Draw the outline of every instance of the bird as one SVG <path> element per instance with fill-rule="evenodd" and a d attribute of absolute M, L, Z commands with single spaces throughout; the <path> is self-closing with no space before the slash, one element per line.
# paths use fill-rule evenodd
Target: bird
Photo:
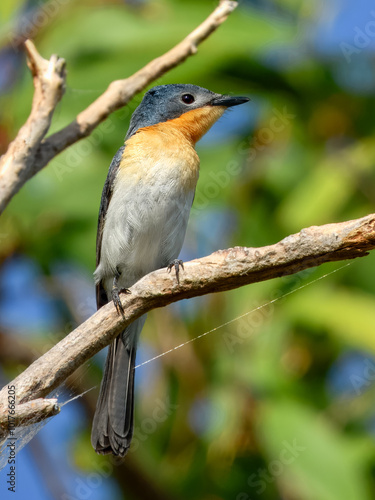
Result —
<path fill-rule="evenodd" d="M 95 277 L 97 309 L 112 300 L 119 314 L 124 314 L 119 294 L 129 292 L 129 288 L 145 275 L 159 268 L 175 269 L 178 284 L 183 263 L 178 257 L 182 247 L 199 174 L 200 161 L 194 146 L 228 108 L 248 102 L 248 97 L 219 94 L 193 84 L 169 84 L 156 86 L 146 92 L 141 102 L 132 115 L 123 146 L 119 148 L 110 165 L 101 198 L 97 230 Z M 146 319 L 146 314 L 131 322 L 109 347 L 92 426 L 91 443 L 97 453 L 124 457 L 130 447 L 134 424 L 134 376 L 137 345 L 140 334 Z"/>

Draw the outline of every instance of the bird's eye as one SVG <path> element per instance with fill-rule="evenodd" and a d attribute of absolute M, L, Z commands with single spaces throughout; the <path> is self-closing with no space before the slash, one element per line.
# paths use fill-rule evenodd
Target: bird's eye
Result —
<path fill-rule="evenodd" d="M 184 102 L 186 104 L 192 104 L 195 100 L 194 96 L 190 94 L 183 94 L 181 98 L 182 102 Z"/>

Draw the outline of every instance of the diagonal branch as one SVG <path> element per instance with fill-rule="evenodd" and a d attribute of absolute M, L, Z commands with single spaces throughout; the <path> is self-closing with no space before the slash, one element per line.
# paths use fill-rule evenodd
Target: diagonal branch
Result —
<path fill-rule="evenodd" d="M 0 391 L 0 422 L 1 414 L 8 415 L 8 386 L 15 386 L 17 404 L 44 397 L 57 387 L 83 363 L 108 344 L 130 323 L 143 314 L 155 308 L 162 307 L 173 302 L 210 293 L 234 289 L 245 285 L 295 273 L 326 262 L 357 258 L 367 255 L 369 251 L 375 248 L 375 213 L 359 219 L 340 223 L 309 227 L 273 245 L 259 248 L 237 247 L 225 250 L 220 250 L 206 257 L 186 263 L 178 287 L 174 276 L 161 269 L 147 275 L 131 288 L 131 294 L 123 296 L 122 301 L 125 312 L 125 319 L 117 315 L 115 308 L 111 303 L 102 308 L 31 365 L 12 382 Z"/>
<path fill-rule="evenodd" d="M 63 66 L 63 60 L 53 56 L 49 62 L 43 59 L 37 52 L 33 44 L 29 40 L 25 44 L 31 62 L 31 68 L 34 77 L 35 93 L 32 110 L 29 118 L 5 154 L 0 161 L 0 213 L 4 210 L 11 199 L 29 178 L 41 170 L 52 159 L 68 147 L 81 139 L 86 137 L 114 111 L 126 105 L 136 94 L 144 89 L 152 82 L 197 52 L 197 46 L 201 43 L 223 23 L 237 6 L 237 2 L 230 0 L 221 0 L 219 4 L 206 20 L 201 24 L 176 46 L 163 55 L 153 60 L 140 70 L 126 79 L 114 81 L 110 84 L 106 91 L 84 110 L 68 125 L 59 131 L 44 139 L 49 128 L 53 112 L 62 94 L 56 100 L 45 98 L 41 100 L 43 110 L 47 117 L 39 123 L 40 115 L 34 107 L 34 103 L 39 100 L 39 88 L 53 90 L 53 86 L 49 87 L 48 77 L 53 73 L 53 64 L 55 60 L 57 66 Z M 34 135 L 31 150 L 28 144 Z M 64 79 L 65 74 L 61 73 L 60 78 Z"/>

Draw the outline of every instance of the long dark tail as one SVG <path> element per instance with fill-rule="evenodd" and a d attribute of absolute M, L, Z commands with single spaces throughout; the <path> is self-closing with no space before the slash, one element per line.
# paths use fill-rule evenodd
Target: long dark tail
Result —
<path fill-rule="evenodd" d="M 91 442 L 97 453 L 102 454 L 112 453 L 119 456 L 124 456 L 130 447 L 133 431 L 134 401 L 134 372 L 137 341 L 146 317 L 141 317 L 127 327 L 125 331 L 110 345 L 107 357 L 92 427 Z"/>

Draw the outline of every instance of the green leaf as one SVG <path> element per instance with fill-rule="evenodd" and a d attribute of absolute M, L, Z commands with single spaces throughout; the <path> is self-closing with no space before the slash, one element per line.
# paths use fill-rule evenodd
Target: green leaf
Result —
<path fill-rule="evenodd" d="M 369 489 L 363 466 L 368 457 L 366 450 L 362 447 L 358 447 L 356 441 L 345 438 L 324 416 L 293 401 L 286 400 L 278 402 L 265 403 L 258 416 L 258 424 L 262 445 L 267 458 L 266 475 L 255 474 L 252 481 L 256 488 L 267 488 L 272 483 L 276 481 L 283 492 L 290 498 L 299 498 L 305 500 L 370 500 Z"/>

